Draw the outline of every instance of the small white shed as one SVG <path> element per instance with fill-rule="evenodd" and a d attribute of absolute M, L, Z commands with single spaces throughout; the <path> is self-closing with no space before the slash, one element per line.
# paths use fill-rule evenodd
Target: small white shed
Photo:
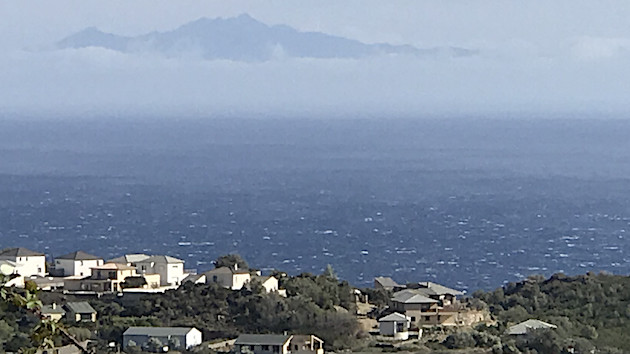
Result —
<path fill-rule="evenodd" d="M 401 340 L 406 340 L 410 337 L 408 332 L 410 326 L 411 318 L 400 313 L 396 312 L 383 317 L 378 320 L 379 324 L 379 333 L 384 336 L 392 336 L 396 339 Z"/>

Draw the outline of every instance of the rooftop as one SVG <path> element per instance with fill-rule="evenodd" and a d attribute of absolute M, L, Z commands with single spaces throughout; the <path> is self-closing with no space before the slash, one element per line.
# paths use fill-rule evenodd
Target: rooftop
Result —
<path fill-rule="evenodd" d="M 201 280 L 199 279 L 202 279 L 205 283 L 205 274 L 189 274 L 189 275 L 185 277 L 182 281 L 182 283 L 187 282 L 191 282 L 195 283 Z"/>
<path fill-rule="evenodd" d="M 534 319 L 530 319 L 510 327 L 509 326 L 507 333 L 511 335 L 523 335 L 528 333 L 528 331 L 540 329 L 553 329 L 557 328 L 557 326 L 538 320 Z"/>
<path fill-rule="evenodd" d="M 65 311 L 61 308 L 63 307 L 53 304 L 49 305 L 43 305 L 40 310 L 42 314 L 61 314 L 61 315 L 65 314 Z"/>
<path fill-rule="evenodd" d="M 293 336 L 291 335 L 285 335 L 263 334 L 242 334 L 236 339 L 235 345 L 283 345 L 289 341 Z"/>
<path fill-rule="evenodd" d="M 96 313 L 96 310 L 87 302 L 83 301 L 81 302 L 69 302 L 65 305 L 66 309 L 72 312 L 77 313 Z"/>
<path fill-rule="evenodd" d="M 465 294 L 458 290 L 452 289 L 442 285 L 436 283 L 430 282 L 419 282 L 420 289 L 417 290 L 422 290 L 425 294 L 434 295 L 449 295 L 460 296 Z"/>
<path fill-rule="evenodd" d="M 400 285 L 390 277 L 377 277 L 373 279 L 375 280 L 374 281 L 384 287 L 399 287 Z"/>
<path fill-rule="evenodd" d="M 36 252 L 25 248 L 19 247 L 17 248 L 10 248 L 4 249 L 0 251 L 0 257 L 17 257 L 38 256 L 46 256 L 42 253 Z"/>
<path fill-rule="evenodd" d="M 151 263 L 149 262 L 158 263 L 184 263 L 184 261 L 170 256 L 164 255 L 156 255 L 154 256 L 150 256 L 147 258 L 141 260 L 135 261 L 138 263 Z"/>
<path fill-rule="evenodd" d="M 129 265 L 118 263 L 106 263 L 102 265 L 95 267 L 91 267 L 91 269 L 102 270 L 135 270 L 136 268 L 132 266 L 127 266 Z"/>
<path fill-rule="evenodd" d="M 392 301 L 404 303 L 419 303 L 423 304 L 430 303 L 438 303 L 438 301 L 427 297 L 421 294 L 415 289 L 406 289 L 393 294 Z"/>
<path fill-rule="evenodd" d="M 378 318 L 378 322 L 403 322 L 410 321 L 410 318 L 400 313 L 395 312 L 395 313 L 390 314 L 379 319 Z"/>
<path fill-rule="evenodd" d="M 82 251 L 77 251 L 72 253 L 71 253 L 61 256 L 55 258 L 58 259 L 79 260 L 99 260 L 103 258 L 99 257 L 87 253 Z"/>
<path fill-rule="evenodd" d="M 197 329 L 193 327 L 129 327 L 122 335 L 139 335 L 160 337 L 172 335 L 185 335 L 192 331 Z"/>
<path fill-rule="evenodd" d="M 231 268 L 223 266 L 223 267 L 216 268 L 206 272 L 203 274 L 219 274 L 223 273 L 224 274 L 228 273 L 237 274 L 248 274 L 250 270 L 246 269 L 241 269 L 235 270 Z"/>
<path fill-rule="evenodd" d="M 108 262 L 106 263 L 124 263 L 122 264 L 135 263 L 141 261 L 150 257 L 151 256 L 149 256 L 145 254 L 129 254 L 106 261 Z"/>

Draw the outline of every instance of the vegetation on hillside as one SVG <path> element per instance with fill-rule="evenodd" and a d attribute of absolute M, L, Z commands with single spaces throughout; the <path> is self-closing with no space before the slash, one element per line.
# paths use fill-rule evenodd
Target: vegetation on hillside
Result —
<path fill-rule="evenodd" d="M 0 350 L 14 351 L 55 346 L 68 343 L 70 338 L 95 340 L 98 352 L 107 350 L 110 342 L 120 342 L 123 333 L 129 326 L 194 326 L 202 331 L 206 340 L 233 338 L 242 333 L 295 333 L 314 334 L 325 340 L 327 349 L 347 349 L 360 345 L 363 334 L 354 315 L 356 306 L 352 287 L 345 281 L 337 280 L 331 266 L 321 275 L 305 274 L 290 276 L 278 271 L 273 273 L 280 278 L 280 287 L 286 289 L 287 298 L 275 293 L 266 293 L 260 284 L 255 282 L 237 292 L 215 285 L 186 283 L 178 289 L 159 294 L 143 294 L 107 295 L 87 299 L 98 312 L 98 323 L 63 323 L 53 327 L 37 315 L 41 301 L 61 303 L 80 300 L 74 296 L 51 292 L 37 292 L 29 282 L 26 289 L 2 289 L 0 305 Z M 630 342 L 626 340 L 630 329 L 630 277 L 606 274 L 589 273 L 581 276 L 554 275 L 547 279 L 541 276 L 532 276 L 521 282 L 508 284 L 493 291 L 477 291 L 467 303 L 487 308 L 497 322 L 466 329 L 427 330 L 424 338 L 432 338 L 421 348 L 442 352 L 466 350 L 498 354 L 505 353 L 630 353 Z M 537 319 L 556 325 L 556 329 L 532 331 L 523 337 L 506 335 L 507 327 L 528 319 Z M 391 294 L 385 290 L 364 289 L 377 306 L 376 313 L 386 309 Z M 220 257 L 216 264 L 237 264 L 246 269 L 248 264 L 237 255 Z M 68 333 L 59 333 L 60 328 Z"/>
<path fill-rule="evenodd" d="M 556 274 L 547 279 L 541 276 L 532 276 L 521 282 L 508 284 L 491 292 L 478 291 L 473 296 L 486 303 L 497 322 L 496 326 L 480 326 L 470 331 L 459 331 L 448 336 L 442 345 L 448 348 L 484 347 L 491 348 L 494 353 L 630 353 L 630 342 L 627 337 L 630 332 L 630 278 L 625 276 L 589 273 L 581 276 L 566 276 L 562 274 Z M 536 330 L 524 336 L 510 336 L 505 333 L 508 327 L 529 319 L 537 319 L 556 325 L 558 329 Z"/>
<path fill-rule="evenodd" d="M 8 288 L 4 286 L 10 278 L 0 274 L 0 350 L 9 352 L 19 352 L 24 354 L 35 353 L 40 350 L 49 349 L 68 344 L 73 345 L 82 352 L 89 353 L 87 349 L 80 343 L 76 335 L 81 333 L 79 329 L 67 327 L 61 323 L 42 317 L 41 312 L 42 303 L 38 297 L 37 285 L 29 281 L 25 282 L 24 289 Z"/>
<path fill-rule="evenodd" d="M 99 350 L 105 351 L 109 342 L 120 342 L 123 333 L 129 326 L 192 326 L 201 330 L 205 340 L 216 340 L 236 337 L 242 333 L 284 333 L 313 334 L 323 339 L 327 349 L 339 349 L 353 347 L 361 333 L 354 314 L 354 303 L 351 286 L 346 282 L 324 274 L 316 275 L 306 273 L 296 276 L 281 276 L 280 287 L 286 289 L 288 296 L 284 297 L 276 293 L 266 293 L 263 288 L 255 283 L 238 291 L 233 291 L 214 284 L 201 284 L 185 283 L 179 289 L 167 291 L 163 294 L 126 294 L 122 296 L 106 295 L 99 298 L 90 297 L 88 301 L 98 312 L 97 324 L 83 323 L 79 325 L 99 334 L 93 338 L 98 342 Z M 47 292 L 45 302 L 61 302 L 77 300 L 71 296 Z M 219 264 L 227 265 L 237 261 L 246 269 L 247 263 L 238 257 L 221 257 Z"/>

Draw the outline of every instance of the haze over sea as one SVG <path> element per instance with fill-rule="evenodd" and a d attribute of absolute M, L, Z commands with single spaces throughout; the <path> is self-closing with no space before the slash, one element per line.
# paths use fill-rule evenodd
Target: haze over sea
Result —
<path fill-rule="evenodd" d="M 627 231 L 630 227 L 630 157 L 630 121 L 567 116 L 561 119 L 487 119 L 463 117 L 448 119 L 299 119 L 249 118 L 182 120 L 139 119 L 83 120 L 0 121 L 0 248 L 22 246 L 57 256 L 79 249 L 108 258 L 135 252 L 166 254 L 186 260 L 186 268 L 212 269 L 211 261 L 226 253 L 239 253 L 253 265 L 265 269 L 277 268 L 294 274 L 302 272 L 320 273 L 329 263 L 345 279 L 358 286 L 368 286 L 375 276 L 391 276 L 400 282 L 430 280 L 465 289 L 491 288 L 535 274 L 562 272 L 573 274 L 602 270 L 622 274 L 630 273 Z"/>

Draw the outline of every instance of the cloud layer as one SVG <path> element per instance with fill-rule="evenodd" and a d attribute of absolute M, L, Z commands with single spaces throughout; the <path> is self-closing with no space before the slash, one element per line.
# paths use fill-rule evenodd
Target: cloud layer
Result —
<path fill-rule="evenodd" d="M 415 116 L 522 113 L 544 115 L 566 112 L 606 113 L 621 117 L 630 109 L 626 96 L 630 76 L 629 61 L 630 37 L 614 18 L 609 18 L 609 25 L 593 21 L 590 26 L 564 22 L 572 15 L 547 13 L 556 5 L 542 6 L 539 20 L 522 20 L 505 28 L 506 33 L 491 33 L 504 19 L 497 19 L 481 25 L 473 37 L 446 27 L 459 18 L 461 29 L 491 16 L 476 8 L 467 18 L 462 9 L 447 7 L 439 2 L 420 2 L 420 6 L 410 6 L 410 12 L 415 13 L 428 9 L 445 14 L 444 33 L 423 41 L 416 40 L 419 32 L 432 33 L 439 29 L 438 20 L 413 28 L 406 16 L 400 20 L 405 26 L 381 35 L 369 29 L 370 18 L 349 22 L 346 27 L 334 22 L 319 24 L 324 29 L 340 28 L 338 35 L 357 34 L 354 38 L 367 42 L 378 42 L 388 39 L 395 44 L 461 46 L 479 50 L 479 56 L 462 58 L 443 56 L 424 58 L 402 55 L 381 56 L 356 59 L 329 59 L 287 58 L 280 54 L 268 62 L 251 63 L 222 60 L 206 60 L 193 56 L 168 58 L 147 54 L 125 54 L 101 48 L 64 49 L 60 50 L 46 49 L 40 40 L 20 41 L 6 33 L 0 41 L 8 49 L 0 55 L 0 112 L 5 116 L 104 116 L 134 114 L 170 116 L 257 115 L 295 116 Z M 264 19 L 273 16 L 250 3 L 240 3 L 239 7 L 224 9 L 225 14 L 250 10 Z M 63 27 L 76 31 L 79 24 L 97 25 L 108 16 L 105 12 Z M 310 3 L 288 11 L 286 18 L 302 18 Z M 504 5 L 505 18 L 514 17 L 520 5 Z M 545 28 L 529 28 L 534 34 L 527 34 L 525 27 L 536 22 Z M 312 20 L 300 29 L 311 30 L 316 26 Z M 72 32 L 65 32 L 47 43 L 51 44 Z M 368 2 L 374 11 L 385 5 Z M 130 31 L 118 34 L 133 35 L 143 33 Z M 583 17 L 591 9 L 583 5 Z M 33 34 L 44 28 L 32 27 Z M 555 20 L 558 30 L 551 27 Z"/>

